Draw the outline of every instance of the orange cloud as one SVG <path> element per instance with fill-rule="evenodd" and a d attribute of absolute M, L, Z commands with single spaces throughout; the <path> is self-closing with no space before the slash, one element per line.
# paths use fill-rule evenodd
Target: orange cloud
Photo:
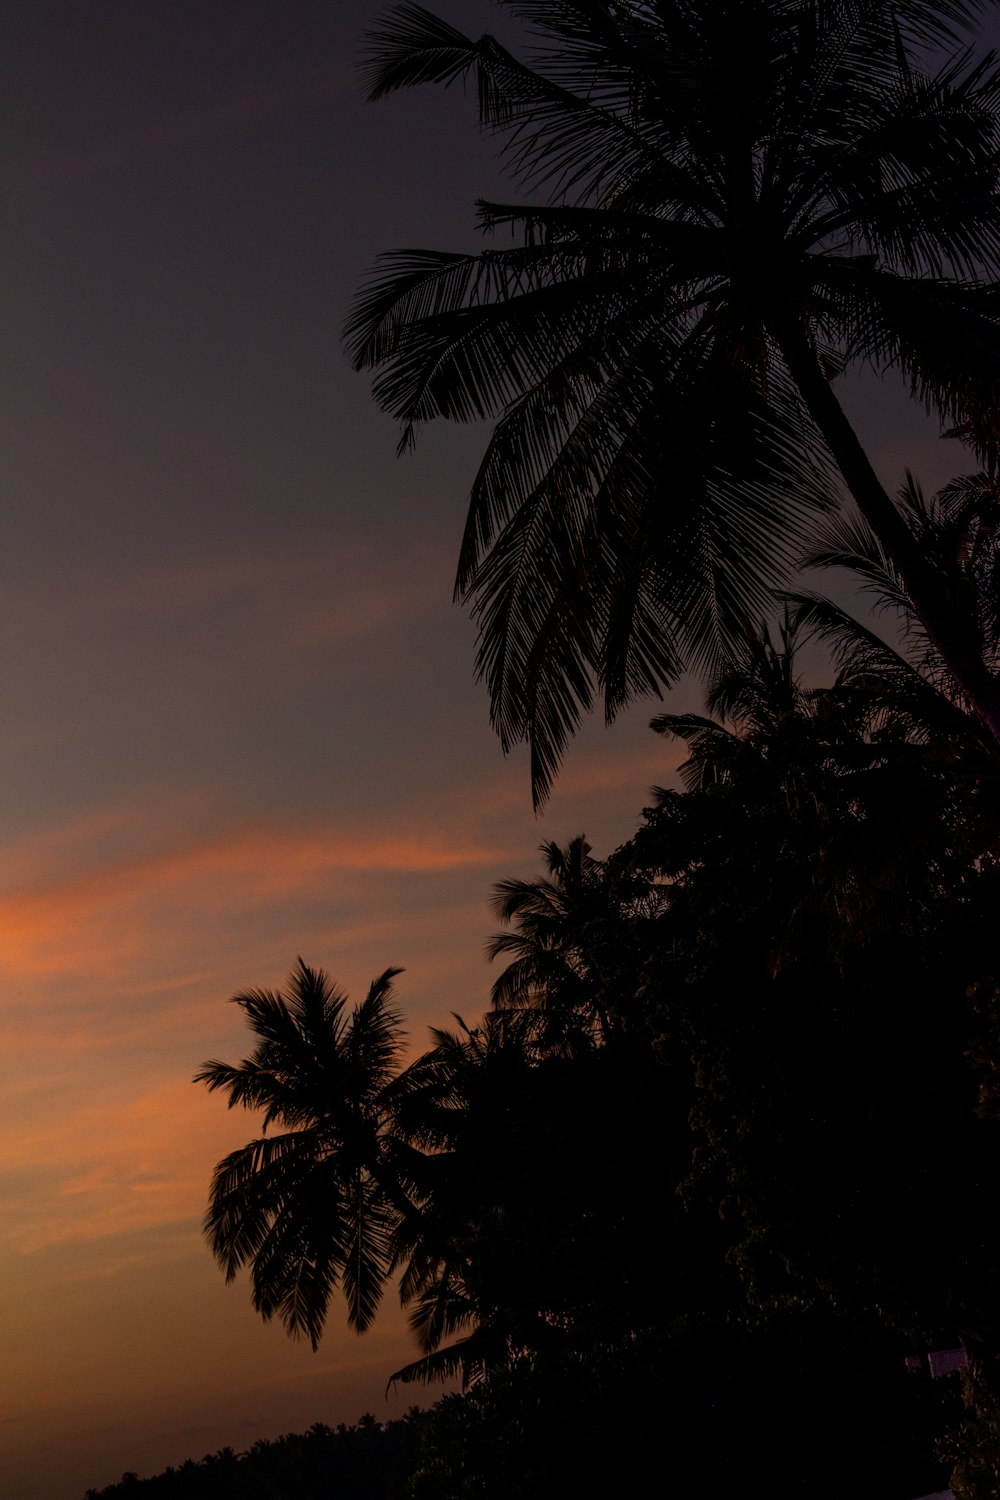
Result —
<path fill-rule="evenodd" d="M 182 1222 L 197 1223 L 204 1210 L 213 1162 L 256 1134 L 251 1116 L 230 1114 L 184 1079 L 128 1097 L 82 1106 L 5 1129 L 3 1139 L 4 1177 L 13 1187 L 0 1193 L 0 1237 L 23 1254 L 70 1240 L 96 1240 Z"/>
<path fill-rule="evenodd" d="M 67 880 L 11 892 L 0 899 L 0 968 L 14 975 L 88 971 L 116 976 L 146 937 L 150 920 L 161 924 L 184 910 L 242 911 L 304 895 L 335 875 L 426 875 L 494 866 L 504 858 L 504 850 L 472 841 L 458 842 L 438 834 L 398 834 L 329 829 L 317 832 L 263 825 L 224 832 L 213 839 L 103 864 Z"/>

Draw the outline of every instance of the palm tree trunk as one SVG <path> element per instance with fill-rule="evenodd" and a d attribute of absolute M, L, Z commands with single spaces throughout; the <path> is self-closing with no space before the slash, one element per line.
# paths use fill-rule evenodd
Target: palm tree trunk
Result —
<path fill-rule="evenodd" d="M 984 661 L 979 637 L 956 614 L 920 549 L 919 544 L 879 479 L 865 451 L 817 361 L 814 349 L 800 329 L 789 334 L 787 326 L 774 330 L 784 358 L 805 405 L 823 437 L 860 512 L 899 573 L 922 624 L 963 696 L 993 739 L 1000 756 L 1000 682 Z"/>

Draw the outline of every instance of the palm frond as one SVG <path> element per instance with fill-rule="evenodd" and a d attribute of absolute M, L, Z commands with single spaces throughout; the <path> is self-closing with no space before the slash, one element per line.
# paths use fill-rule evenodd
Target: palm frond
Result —
<path fill-rule="evenodd" d="M 382 1293 L 393 1266 L 398 1217 L 386 1203 L 380 1191 L 367 1174 L 357 1170 L 348 1190 L 348 1220 L 344 1251 L 341 1284 L 348 1308 L 348 1322 L 360 1334 L 371 1326 L 381 1301 Z"/>
<path fill-rule="evenodd" d="M 474 1332 L 467 1337 L 443 1349 L 439 1349 L 405 1365 L 390 1376 L 387 1389 L 397 1384 L 445 1382 L 460 1378 L 465 1387 L 482 1367 L 481 1341 Z"/>
<path fill-rule="evenodd" d="M 272 1219 L 278 1211 L 288 1182 L 299 1180 L 315 1163 L 315 1140 L 309 1135 L 290 1133 L 256 1140 L 228 1155 L 215 1167 L 204 1228 L 211 1249 L 229 1281 L 252 1260 L 263 1243 Z"/>
<path fill-rule="evenodd" d="M 930 279 L 912 280 L 855 260 L 826 258 L 821 266 L 817 257 L 817 281 L 852 357 L 886 368 L 897 368 L 908 382 L 915 396 L 934 405 L 942 415 L 957 421 L 973 420 L 984 405 L 991 404 L 1000 385 L 1000 294 L 994 286 Z"/>
<path fill-rule="evenodd" d="M 513 177 L 523 182 L 558 184 L 560 189 L 586 196 L 647 169 L 657 158 L 620 106 L 621 90 L 605 91 L 606 98 L 598 99 L 593 74 L 557 81 L 552 69 L 538 70 L 520 61 L 488 33 L 473 41 L 418 6 L 406 3 L 391 11 L 369 36 L 369 50 L 362 73 L 372 100 L 401 88 L 431 82 L 447 85 L 475 74 L 481 126 L 505 133 L 504 154 Z"/>
<path fill-rule="evenodd" d="M 404 970 L 390 967 L 372 982 L 365 1000 L 354 1010 L 348 1028 L 345 1046 L 353 1067 L 367 1080 L 367 1087 L 373 1094 L 392 1077 L 399 1065 L 405 1040 L 401 1011 L 392 1003 L 393 981 Z"/>
<path fill-rule="evenodd" d="M 383 17 L 377 28 L 369 32 L 367 52 L 362 67 L 362 79 L 369 99 L 375 100 L 401 88 L 432 82 L 447 85 L 466 75 L 476 65 L 478 45 L 446 22 L 417 4 L 405 3 L 397 6 Z"/>

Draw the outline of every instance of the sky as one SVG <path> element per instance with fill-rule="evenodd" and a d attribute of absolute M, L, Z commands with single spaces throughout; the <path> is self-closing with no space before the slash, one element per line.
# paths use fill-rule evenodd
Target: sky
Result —
<path fill-rule="evenodd" d="M 318 1354 L 254 1316 L 245 1280 L 226 1287 L 200 1232 L 213 1163 L 256 1130 L 190 1079 L 206 1058 L 239 1059 L 250 1046 L 230 997 L 249 986 L 279 986 L 298 956 L 327 969 L 354 998 L 389 964 L 405 966 L 397 990 L 417 1050 L 429 1026 L 485 1007 L 491 884 L 536 871 L 538 843 L 586 832 L 599 856 L 629 837 L 652 784 L 667 780 L 677 755 L 647 730 L 650 704 L 578 737 L 542 819 L 532 814 L 525 755 L 503 760 L 473 668 L 474 627 L 451 602 L 457 547 L 482 430 L 428 429 L 411 458 L 395 459 L 396 431 L 344 360 L 339 335 L 352 291 L 383 248 L 472 246 L 475 198 L 497 187 L 497 165 L 460 88 L 365 104 L 356 74 L 361 34 L 380 9 L 364 0 L 7 0 L 3 13 L 5 235 L 1 246 L 0 477 L 0 1500 L 79 1500 L 86 1488 L 319 1422 L 388 1416 L 427 1395 L 413 1388 L 386 1402 L 386 1376 L 411 1355 L 403 1321 L 390 1300 L 376 1328 L 358 1341 L 335 1308 Z M 941 478 L 950 470 L 916 416 L 868 383 L 847 397 L 883 472 L 895 482 L 908 461 Z M 501 24 L 487 0 L 457 0 L 438 9 L 471 32 Z M 697 706 L 689 688 L 671 706 Z"/>

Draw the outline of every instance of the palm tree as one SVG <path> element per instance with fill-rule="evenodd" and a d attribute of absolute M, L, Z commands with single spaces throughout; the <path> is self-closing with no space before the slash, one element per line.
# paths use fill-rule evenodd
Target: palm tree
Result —
<path fill-rule="evenodd" d="M 817 696 L 803 689 L 797 666 L 800 632 L 787 607 L 774 639 L 770 625 L 763 623 L 758 632 L 748 632 L 710 687 L 706 700 L 708 715 L 667 713 L 651 720 L 653 731 L 681 739 L 689 748 L 689 757 L 678 769 L 684 786 L 694 792 L 718 783 L 739 780 L 745 787 L 751 777 L 783 781 L 782 793 L 787 798 L 795 782 L 817 758 L 808 746 L 819 724 L 814 711 Z"/>
<path fill-rule="evenodd" d="M 887 618 L 892 627 L 887 636 L 814 591 L 791 595 L 798 627 L 822 641 L 838 665 L 838 689 L 865 707 L 872 739 L 883 746 L 907 744 L 922 751 L 924 762 L 950 791 L 949 805 L 940 812 L 967 859 L 995 850 L 1000 829 L 1000 792 L 994 743 L 988 730 L 969 705 L 948 664 L 916 612 L 902 575 L 889 554 L 863 522 L 839 518 L 821 528 L 815 551 L 805 560 L 810 567 L 846 570 L 871 601 L 875 615 Z M 1000 493 L 995 473 L 981 472 L 958 477 L 928 499 L 911 475 L 897 497 L 898 510 L 937 579 L 939 589 L 992 671 L 1000 671 Z"/>
<path fill-rule="evenodd" d="M 349 1324 L 361 1333 L 373 1321 L 387 1277 L 400 1269 L 400 1295 L 423 1354 L 391 1379 L 473 1378 L 546 1336 L 545 1306 L 553 1287 L 538 1288 L 540 1248 L 530 1216 L 517 1211 L 518 1195 L 531 1205 L 533 1135 L 549 1092 L 535 1076 L 527 1013 L 490 1013 L 478 1027 L 434 1032 L 431 1050 L 402 1069 L 400 1017 L 390 1003 L 394 968 L 375 979 L 364 1002 L 348 1016 L 345 999 L 324 973 L 299 962 L 285 994 L 254 990 L 234 997 L 261 1043 L 238 1066 L 207 1061 L 195 1079 L 227 1094 L 229 1106 L 263 1111 L 263 1135 L 223 1159 L 215 1168 L 205 1232 L 228 1281 L 249 1265 L 255 1309 L 267 1320 L 277 1312 L 288 1332 L 319 1344 L 331 1298 L 338 1287 L 346 1298 Z"/>
<path fill-rule="evenodd" d="M 229 1280 L 249 1265 L 255 1309 L 267 1320 L 277 1312 L 289 1333 L 318 1345 L 333 1292 L 343 1291 L 350 1325 L 360 1333 L 370 1326 L 389 1275 L 400 1269 L 400 1295 L 423 1353 L 391 1379 L 430 1380 L 461 1375 L 466 1382 L 546 1335 L 544 1299 L 554 1294 L 538 1287 L 539 1245 L 525 1242 L 533 1227 L 513 1202 L 529 1182 L 535 1117 L 548 1092 L 534 1079 L 527 1014 L 493 1012 L 476 1028 L 434 1032 L 432 1050 L 402 1069 L 400 1017 L 390 1003 L 394 968 L 375 979 L 364 1002 L 347 1015 L 345 998 L 324 974 L 299 961 L 285 994 L 252 990 L 235 998 L 261 1043 L 238 1066 L 208 1061 L 195 1079 L 227 1094 L 229 1106 L 263 1111 L 263 1135 L 222 1160 L 215 1169 L 205 1227 L 211 1247 Z M 268 1135 L 271 1124 L 283 1126 L 283 1134 Z"/>
<path fill-rule="evenodd" d="M 551 840 L 540 845 L 546 873 L 539 880 L 505 879 L 494 887 L 492 908 L 505 929 L 487 942 L 487 957 L 509 960 L 491 989 L 493 1007 L 526 1009 L 533 1019 L 532 1039 L 541 1056 L 552 1049 L 570 1055 L 621 1040 L 623 1018 L 634 1020 L 646 934 L 660 911 L 657 887 L 614 862 L 596 860 L 582 834 L 563 847 Z"/>
<path fill-rule="evenodd" d="M 830 384 L 848 361 L 899 371 L 917 395 L 960 424 L 978 447 L 990 450 L 1000 356 L 996 273 L 1000 258 L 998 75 L 991 55 L 976 63 L 960 42 L 977 12 L 970 0 L 499 0 L 541 39 L 529 65 L 487 34 L 474 41 L 411 2 L 395 8 L 373 36 L 367 77 L 372 98 L 418 83 L 475 79 L 483 127 L 499 132 L 514 179 L 544 192 L 538 205 L 479 204 L 483 231 L 511 233 L 514 244 L 471 254 L 405 250 L 385 257 L 360 295 L 346 331 L 355 366 L 376 368 L 375 398 L 401 421 L 405 445 L 421 422 L 437 416 L 496 421 L 472 493 L 456 588 L 480 621 L 479 669 L 490 690 L 493 721 L 505 747 L 529 740 L 535 801 L 545 796 L 565 744 L 600 684 L 609 721 L 627 700 L 673 682 L 685 664 L 709 670 L 765 605 L 823 506 L 837 503 L 835 471 L 898 571 L 926 631 L 994 742 L 1000 742 L 1000 685 L 873 469 Z M 949 59 L 932 72 L 925 59 L 945 48 Z"/>
<path fill-rule="evenodd" d="M 237 1066 L 207 1061 L 194 1079 L 226 1094 L 229 1106 L 263 1111 L 262 1136 L 224 1158 L 215 1169 L 204 1230 L 228 1281 L 249 1264 L 255 1309 L 266 1319 L 277 1313 L 290 1335 L 307 1337 L 316 1348 L 332 1294 L 339 1286 L 347 1301 L 349 1323 L 359 1332 L 370 1326 L 397 1255 L 397 1228 L 417 1215 L 401 1144 L 392 1138 L 389 1094 L 398 1072 L 402 1039 L 399 1013 L 391 1005 L 392 981 L 400 970 L 388 969 L 372 983 L 366 999 L 348 1015 L 346 998 L 321 970 L 310 969 L 300 959 L 285 994 L 254 990 L 235 997 L 260 1045 Z M 267 1134 L 273 1123 L 283 1127 L 281 1134 Z"/>
<path fill-rule="evenodd" d="M 636 1143 L 649 1137 L 665 1106 L 649 1075 L 654 1065 L 593 1044 L 572 1054 L 538 1047 L 536 1017 L 527 1009 L 492 1010 L 474 1027 L 434 1031 L 429 1051 L 401 1069 L 399 1017 L 390 1004 L 393 970 L 385 971 L 352 1014 L 325 974 L 300 962 L 284 994 L 254 991 L 235 997 L 260 1043 L 239 1065 L 207 1062 L 196 1079 L 226 1094 L 230 1106 L 263 1111 L 263 1134 L 216 1166 L 206 1221 L 206 1236 L 228 1279 L 249 1266 L 255 1307 L 266 1320 L 277 1312 L 288 1332 L 317 1346 L 334 1292 L 343 1291 L 350 1324 L 359 1332 L 370 1326 L 387 1279 L 398 1269 L 400 1295 L 421 1353 L 391 1380 L 478 1379 L 500 1364 L 565 1346 L 580 1329 L 627 1318 L 649 1304 L 645 1240 L 634 1230 L 643 1213 L 638 1184 L 647 1159 Z M 606 1266 L 616 1265 L 616 1287 L 606 1284 Z M 625 1133 L 629 1164 L 617 1161 Z"/>
<path fill-rule="evenodd" d="M 491 960 L 502 957 L 510 959 L 490 991 L 493 1006 L 526 1008 L 534 1012 L 542 1025 L 539 1040 L 544 1044 L 582 1046 L 605 1037 L 608 1023 L 594 966 L 597 929 L 614 921 L 613 899 L 603 878 L 603 868 L 581 835 L 562 848 L 552 840 L 540 846 L 547 873 L 539 880 L 506 879 L 494 887 L 493 910 L 506 929 L 489 940 L 486 953 Z"/>

